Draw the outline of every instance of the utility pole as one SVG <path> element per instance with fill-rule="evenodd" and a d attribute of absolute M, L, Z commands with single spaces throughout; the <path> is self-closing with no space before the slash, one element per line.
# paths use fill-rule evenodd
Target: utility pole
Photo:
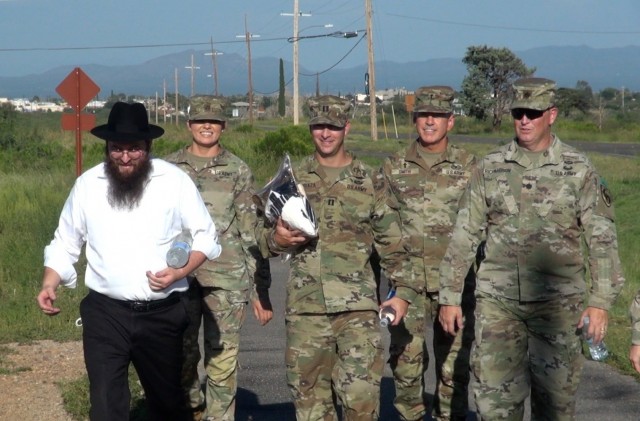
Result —
<path fill-rule="evenodd" d="M 163 121 L 166 125 L 167 115 L 167 96 L 166 79 L 163 79 L 163 106 L 164 110 L 163 117 Z"/>
<path fill-rule="evenodd" d="M 175 73 L 174 77 L 175 81 L 175 116 L 176 126 L 178 126 L 179 115 L 178 88 L 178 70 L 179 69 L 175 68 Z"/>
<path fill-rule="evenodd" d="M 250 42 L 251 38 L 255 37 L 259 37 L 260 35 L 251 34 L 247 28 L 247 17 L 245 13 L 245 34 L 242 36 L 235 36 L 238 37 L 244 37 L 247 45 L 248 57 L 248 89 L 249 105 L 248 109 L 249 113 L 249 120 L 250 124 L 253 124 L 253 92 L 252 79 L 251 56 L 251 49 Z"/>
<path fill-rule="evenodd" d="M 296 40 L 293 44 L 293 92 L 293 121 L 294 125 L 299 125 L 299 50 L 298 41 Z M 298 37 L 299 25 L 299 0 L 294 0 L 293 32 L 294 36 Z"/>
<path fill-rule="evenodd" d="M 224 54 L 213 49 L 213 39 L 211 36 L 211 51 L 210 53 L 206 53 L 203 55 L 208 56 L 212 56 L 213 71 L 214 89 L 214 95 L 217 96 L 219 95 L 218 86 L 218 78 L 217 63 L 216 56 L 218 55 L 222 55 Z"/>
<path fill-rule="evenodd" d="M 371 136 L 373 141 L 378 141 L 377 124 L 377 119 L 375 87 L 375 71 L 374 56 L 373 43 L 372 20 L 372 9 L 371 0 L 365 0 L 365 10 L 367 31 L 368 49 L 368 62 L 369 84 L 370 111 L 371 129 Z"/>
<path fill-rule="evenodd" d="M 308 17 L 312 14 L 301 13 L 299 9 L 299 0 L 294 0 L 294 9 L 293 13 L 281 13 L 280 16 L 293 16 L 293 94 L 293 124 L 298 126 L 299 122 L 299 49 L 298 43 L 299 29 L 299 17 L 302 16 Z"/>
<path fill-rule="evenodd" d="M 185 66 L 186 69 L 190 69 L 191 71 L 191 96 L 195 95 L 194 94 L 194 74 L 196 69 L 200 69 L 200 67 L 194 66 L 194 56 L 192 53 L 191 58 L 191 66 Z"/>

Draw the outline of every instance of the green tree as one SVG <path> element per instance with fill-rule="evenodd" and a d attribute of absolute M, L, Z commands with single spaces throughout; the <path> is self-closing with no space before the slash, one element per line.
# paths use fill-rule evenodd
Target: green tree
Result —
<path fill-rule="evenodd" d="M 615 88 L 608 87 L 600 91 L 600 95 L 603 100 L 606 101 L 610 101 L 616 98 L 617 94 L 618 94 L 618 90 Z"/>
<path fill-rule="evenodd" d="M 285 87 L 284 66 L 283 59 L 279 59 L 279 84 L 278 107 L 278 113 L 280 117 L 284 117 L 286 109 L 285 98 Z"/>
<path fill-rule="evenodd" d="M 262 97 L 261 100 L 262 105 L 265 110 L 272 106 L 273 102 L 273 98 L 270 96 L 265 95 L 265 96 Z"/>
<path fill-rule="evenodd" d="M 529 76 L 535 72 L 535 68 L 528 68 L 523 61 L 507 48 L 496 48 L 485 46 L 470 46 L 462 61 L 467 65 L 468 73 L 462 83 L 462 97 L 461 101 L 467 114 L 482 120 L 492 117 L 492 126 L 495 131 L 501 126 L 503 115 L 508 112 L 512 97 L 512 90 L 511 85 L 517 78 Z"/>
<path fill-rule="evenodd" d="M 588 83 L 584 81 L 578 81 L 575 89 L 565 88 L 560 88 L 557 90 L 556 103 L 561 113 L 566 117 L 570 116 L 570 115 L 573 110 L 577 110 L 586 115 L 593 107 L 593 95 L 592 90 Z"/>

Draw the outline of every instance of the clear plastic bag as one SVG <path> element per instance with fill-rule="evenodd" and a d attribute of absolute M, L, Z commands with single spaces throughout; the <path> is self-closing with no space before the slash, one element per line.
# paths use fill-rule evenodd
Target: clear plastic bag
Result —
<path fill-rule="evenodd" d="M 283 221 L 289 228 L 299 230 L 306 236 L 312 238 L 317 236 L 318 227 L 315 214 L 309 202 L 301 185 L 297 184 L 293 172 L 289 155 L 285 154 L 278 170 L 274 177 L 260 190 L 255 195 L 259 200 L 264 209 L 265 216 L 271 223 L 276 224 L 277 220 L 281 217 Z M 282 256 L 286 259 L 290 256 Z"/>

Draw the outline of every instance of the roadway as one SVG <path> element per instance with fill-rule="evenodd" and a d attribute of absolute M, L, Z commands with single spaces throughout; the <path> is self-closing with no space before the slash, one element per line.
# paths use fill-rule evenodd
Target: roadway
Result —
<path fill-rule="evenodd" d="M 284 359 L 285 349 L 284 300 L 288 267 L 277 258 L 272 260 L 272 271 L 273 279 L 270 294 L 274 309 L 274 318 L 268 325 L 263 327 L 258 324 L 252 314 L 248 314 L 241 336 L 240 367 L 236 417 L 236 421 L 295 421 L 294 407 L 286 384 Z M 633 377 L 621 375 L 606 364 L 586 361 L 582 380 L 578 393 L 577 420 L 588 420 L 625 421 L 638 418 L 640 411 L 640 384 Z M 397 421 L 392 404 L 394 391 L 390 368 L 386 365 L 381 388 L 381 421 Z M 430 400 L 434 382 L 433 367 L 429 367 L 426 378 Z M 471 406 L 467 420 L 476 420 L 472 396 L 470 395 Z M 383 336 L 388 344 L 388 333 L 383 329 Z M 528 411 L 525 420 L 531 420 Z M 432 420 L 429 416 L 424 420 Z"/>

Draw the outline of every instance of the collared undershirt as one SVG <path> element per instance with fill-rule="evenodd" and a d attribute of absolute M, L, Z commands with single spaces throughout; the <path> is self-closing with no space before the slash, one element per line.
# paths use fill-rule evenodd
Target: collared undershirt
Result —
<path fill-rule="evenodd" d="M 419 155 L 425 162 L 428 166 L 430 168 L 432 167 L 439 161 L 442 154 L 441 152 L 434 152 L 436 153 L 431 152 L 424 148 L 420 145 L 418 145 L 417 150 Z"/>
<path fill-rule="evenodd" d="M 528 158 L 532 165 L 536 165 L 538 162 L 540 158 L 546 151 L 546 149 L 541 151 L 531 151 L 527 149 L 523 148 L 521 148 L 521 149 L 524 154 Z"/>
<path fill-rule="evenodd" d="M 338 180 L 340 175 L 344 169 L 348 167 L 349 165 L 344 166 L 340 167 L 330 167 L 322 165 L 318 165 L 323 169 L 327 177 L 327 180 L 330 181 L 334 182 Z"/>
<path fill-rule="evenodd" d="M 186 152 L 189 158 L 189 160 L 197 166 L 196 170 L 199 170 L 203 168 L 212 161 L 213 157 L 204 157 L 196 155 L 191 152 L 187 149 Z"/>

